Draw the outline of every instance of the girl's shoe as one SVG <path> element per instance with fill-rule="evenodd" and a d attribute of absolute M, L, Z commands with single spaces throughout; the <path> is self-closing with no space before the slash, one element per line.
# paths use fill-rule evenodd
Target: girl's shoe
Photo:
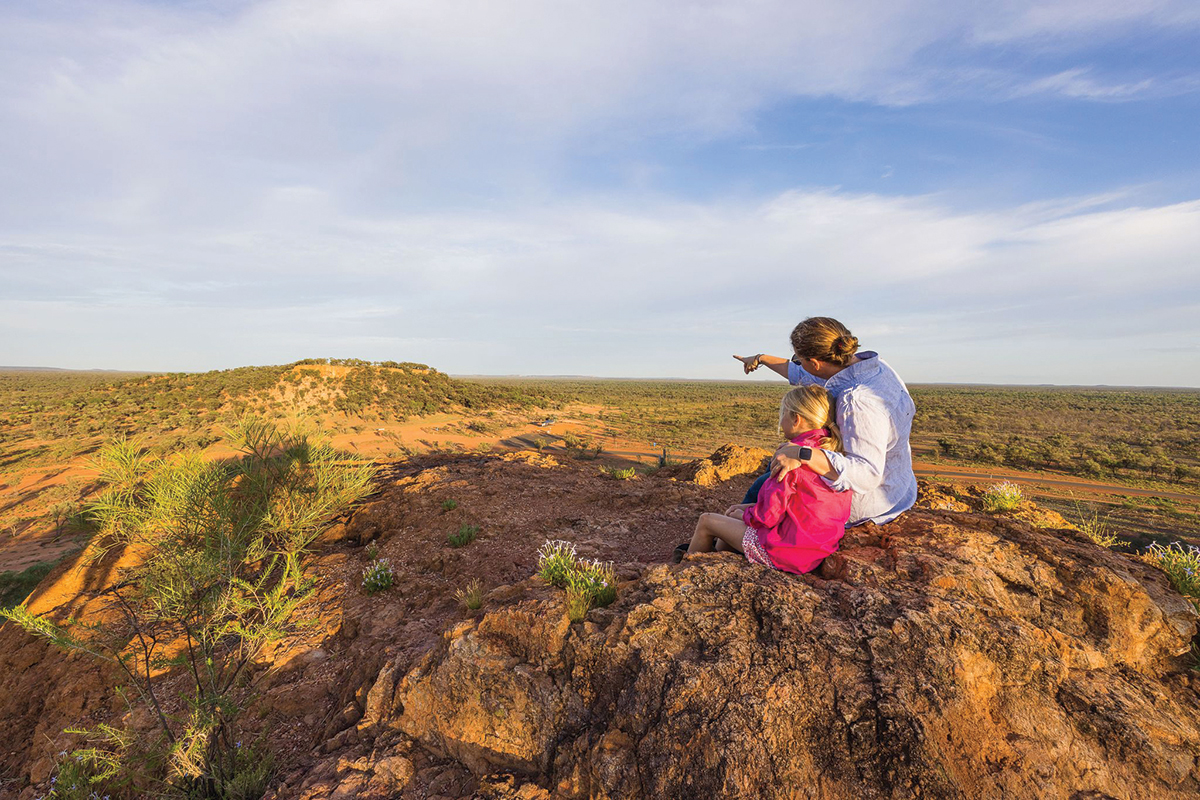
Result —
<path fill-rule="evenodd" d="M 691 542 L 684 542 L 675 548 L 671 556 L 669 563 L 676 564 L 680 563 L 687 552 Z"/>

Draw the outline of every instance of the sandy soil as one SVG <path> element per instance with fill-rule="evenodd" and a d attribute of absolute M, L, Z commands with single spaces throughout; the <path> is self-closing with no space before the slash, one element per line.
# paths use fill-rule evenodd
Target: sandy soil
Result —
<path fill-rule="evenodd" d="M 438 414 L 400 423 L 384 423 L 341 415 L 318 421 L 323 429 L 335 431 L 331 439 L 335 446 L 371 459 L 388 459 L 438 450 L 465 453 L 498 452 L 537 449 L 565 458 L 564 436 L 575 434 L 603 447 L 594 465 L 620 467 L 655 464 L 663 451 L 657 443 L 624 438 L 596 419 L 604 407 L 578 405 L 555 411 L 502 412 L 490 417 L 474 417 L 453 413 Z M 61 465 L 31 467 L 0 476 L 0 571 L 21 570 L 38 563 L 56 559 L 80 547 L 80 537 L 67 526 L 53 524 L 46 515 L 57 503 L 82 503 L 95 489 L 95 473 L 85 456 Z M 1072 477 L 981 467 L 966 467 L 916 461 L 913 466 L 918 476 L 981 484 L 1009 481 L 1024 485 L 1031 496 L 1067 503 L 1080 501 L 1118 507 L 1126 497 L 1169 498 L 1178 501 L 1183 512 L 1200 513 L 1200 499 L 1194 495 L 1113 485 Z M 1142 515 L 1127 514 L 1124 522 L 1148 533 L 1170 534 L 1173 523 L 1170 517 L 1151 521 Z M 710 452 L 671 452 L 667 455 L 674 462 L 707 456 Z M 205 451 L 210 458 L 230 457 L 234 451 L 216 444 Z M 487 423 L 492 432 L 482 434 L 466 427 L 475 418 Z M 346 367 L 304 367 L 332 375 Z M 534 421 L 554 420 L 545 427 Z"/>

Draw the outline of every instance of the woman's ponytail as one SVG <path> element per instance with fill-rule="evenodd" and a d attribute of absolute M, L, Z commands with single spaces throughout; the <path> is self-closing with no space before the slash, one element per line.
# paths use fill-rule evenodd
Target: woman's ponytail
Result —
<path fill-rule="evenodd" d="M 794 388 L 784 395 L 781 405 L 781 412 L 795 414 L 808 421 L 818 428 L 825 428 L 829 434 L 821 438 L 818 445 L 825 449 L 842 452 L 842 440 L 841 433 L 836 421 L 835 403 L 829 392 L 820 386 L 807 385 Z"/>

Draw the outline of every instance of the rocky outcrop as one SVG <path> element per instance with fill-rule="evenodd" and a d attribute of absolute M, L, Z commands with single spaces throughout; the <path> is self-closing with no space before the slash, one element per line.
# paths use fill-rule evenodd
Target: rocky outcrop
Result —
<path fill-rule="evenodd" d="M 975 515 L 917 511 L 886 527 L 854 533 L 817 578 L 774 573 L 721 553 L 691 558 L 679 567 L 657 566 L 623 588 L 623 600 L 574 627 L 565 620 L 558 596 L 530 598 L 458 626 L 392 692 L 389 724 L 482 777 L 499 771 L 563 797 L 624 798 L 1104 797 L 1141 798 L 1195 797 L 1200 790 L 1200 724 L 1195 681 L 1180 671 L 1196 629 L 1196 611 L 1150 567 L 1070 535 Z"/>
<path fill-rule="evenodd" d="M 887 526 L 854 529 L 814 576 L 772 573 L 730 554 L 697 555 L 676 566 L 662 563 L 703 512 L 736 503 L 768 453 L 725 447 L 709 461 L 713 475 L 742 474 L 706 489 L 666 469 L 632 482 L 598 480 L 594 465 L 470 455 L 426 457 L 393 464 L 377 498 L 325 538 L 307 566 L 319 589 L 303 613 L 314 623 L 273 650 L 256 670 L 259 695 L 244 717 L 274 750 L 279 777 L 267 800 L 334 798 L 501 798 L 505 800 L 656 798 L 1183 798 L 1200 793 L 1200 677 L 1189 671 L 1198 615 L 1158 572 L 1135 557 L 1101 548 L 1044 517 L 982 514 L 972 489 L 923 485 L 920 506 Z M 90 661 L 59 653 L 9 625 L 0 627 L 0 719 L 13 734 L 0 750 L 0 798 L 44 796 L 56 753 L 77 744 L 62 728 L 121 719 L 123 708 L 107 674 Z M 584 557 L 615 561 L 621 588 L 617 602 L 572 625 L 566 618 L 562 593 L 534 578 L 538 549 L 545 539 L 570 540 Z M 38 610 L 91 617 L 89 598 L 115 578 L 111 564 L 57 569 L 31 601 Z M 372 596 L 359 589 L 369 541 L 396 568 L 395 588 Z M 462 609 L 454 593 L 476 579 L 487 589 L 482 611 Z M 468 547 L 452 548 L 446 538 L 464 524 L 480 525 L 480 537 Z"/>
<path fill-rule="evenodd" d="M 762 448 L 748 448 L 733 444 L 728 444 L 721 447 L 710 456 L 680 465 L 672 474 L 676 479 L 690 481 L 700 486 L 709 487 L 736 477 L 749 474 L 758 475 L 765 471 L 772 453 Z"/>

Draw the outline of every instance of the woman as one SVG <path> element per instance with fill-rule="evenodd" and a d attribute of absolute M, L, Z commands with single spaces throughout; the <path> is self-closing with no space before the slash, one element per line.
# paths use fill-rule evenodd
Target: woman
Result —
<path fill-rule="evenodd" d="M 760 477 L 748 491 L 744 503 L 755 503 L 759 489 L 770 475 L 778 477 L 803 465 L 819 474 L 833 490 L 854 492 L 848 526 L 870 521 L 880 524 L 893 520 L 915 503 L 917 492 L 909 442 L 915 407 L 906 387 L 896 372 L 872 351 L 859 352 L 859 341 L 839 321 L 826 317 L 811 317 L 798 324 L 790 336 L 795 357 L 789 360 L 765 354 L 747 357 L 733 356 L 742 362 L 747 374 L 765 365 L 792 383 L 823 386 L 836 399 L 837 421 L 843 436 L 843 453 L 813 448 L 811 458 L 800 461 L 800 447 L 788 444 L 777 450 L 769 472 Z"/>

